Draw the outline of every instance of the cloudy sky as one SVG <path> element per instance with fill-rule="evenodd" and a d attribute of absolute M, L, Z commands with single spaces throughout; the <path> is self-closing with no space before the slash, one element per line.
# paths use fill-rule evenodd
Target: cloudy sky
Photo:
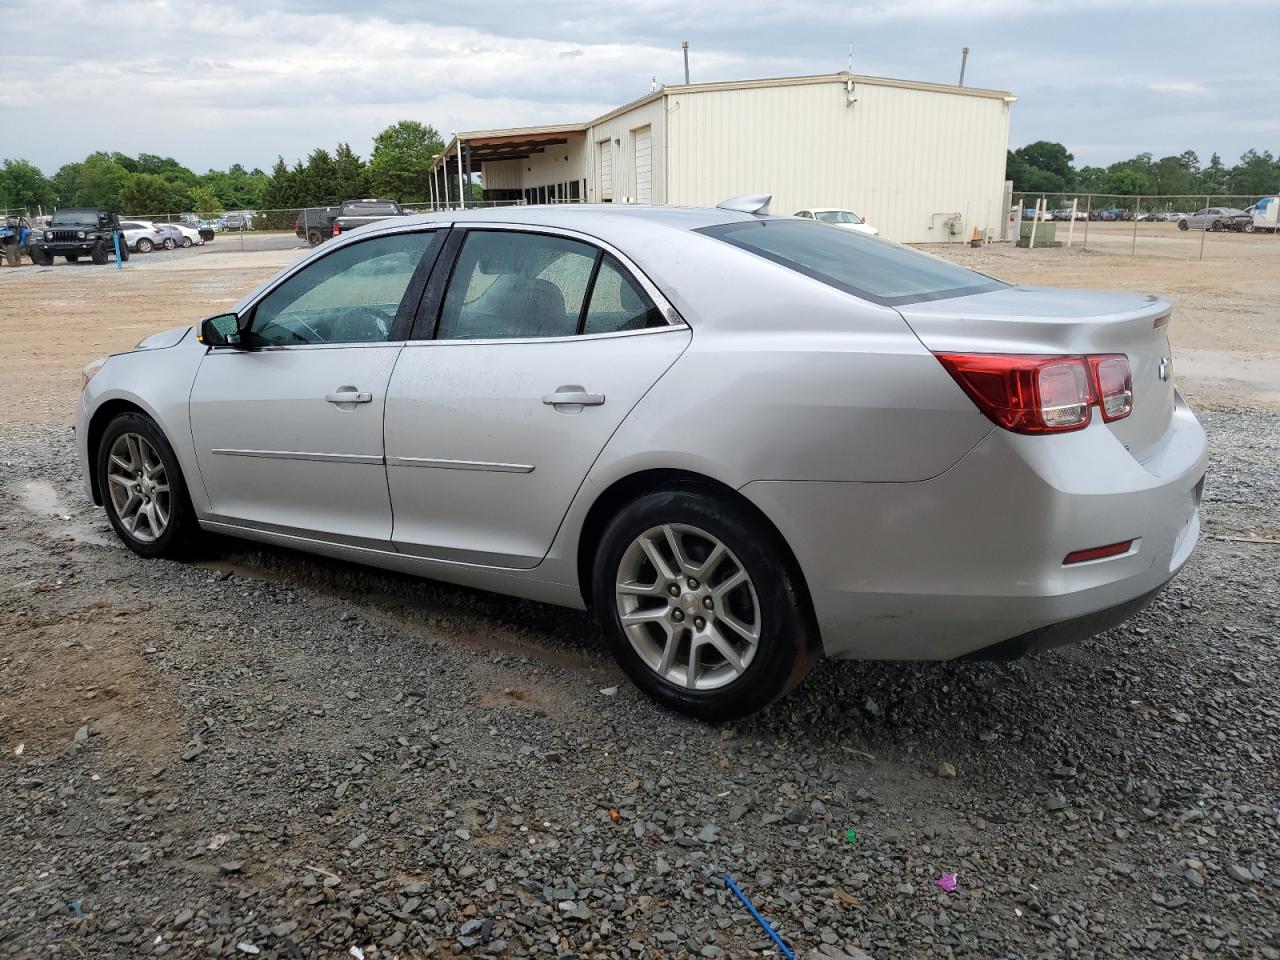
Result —
<path fill-rule="evenodd" d="M 718 3 L 671 0 L 440 3 L 400 0 L 223 0 L 215 5 L 194 0 L 9 0 L 0 16 L 5 52 L 4 82 L 0 84 L 0 155 L 24 156 L 49 172 L 96 149 L 170 154 L 198 171 L 237 162 L 267 169 L 278 153 L 295 160 L 315 146 L 347 141 L 365 156 L 374 132 L 401 118 L 419 119 L 447 131 L 584 120 L 649 92 L 651 80 L 681 82 L 680 40 L 689 40 L 695 82 L 844 70 L 852 41 L 855 73 L 955 83 L 963 44 L 971 48 L 966 83 L 1015 92 L 1010 146 L 1041 139 L 1062 140 L 1080 163 L 1103 164 L 1147 150 L 1159 156 L 1194 148 L 1204 161 L 1215 150 L 1230 164 L 1249 146 L 1280 152 L 1280 0 L 842 0 L 838 2 L 751 0 Z"/>

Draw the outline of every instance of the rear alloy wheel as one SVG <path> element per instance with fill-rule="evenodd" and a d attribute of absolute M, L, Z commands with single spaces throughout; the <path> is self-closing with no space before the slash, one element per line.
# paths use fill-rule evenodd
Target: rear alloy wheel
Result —
<path fill-rule="evenodd" d="M 819 651 L 816 637 L 778 537 L 745 508 L 699 489 L 678 489 L 647 494 L 624 508 L 606 529 L 597 558 L 592 589 L 596 613 L 616 659 L 637 686 L 663 705 L 705 720 L 730 719 L 758 711 L 793 688 L 810 671 Z"/>
<path fill-rule="evenodd" d="M 180 468 L 171 447 L 155 423 L 148 417 L 137 412 L 118 415 L 108 424 L 97 451 L 98 486 L 111 524 L 125 544 L 136 553 L 148 557 L 171 557 L 181 554 L 198 529 Z"/>
<path fill-rule="evenodd" d="M 320 245 L 325 238 L 319 230 L 312 230 L 307 233 L 307 238 L 309 246 L 314 247 Z"/>
<path fill-rule="evenodd" d="M 1178 222 L 1178 230 L 1186 231 L 1190 228 L 1186 219 L 1180 219 Z"/>
<path fill-rule="evenodd" d="M 138 240 L 136 247 L 138 253 L 148 253 L 152 251 L 154 247 L 153 242 L 148 238 L 145 237 Z"/>
<path fill-rule="evenodd" d="M 188 237 L 184 237 L 182 244 L 183 248 L 188 248 L 193 245 L 193 241 Z"/>

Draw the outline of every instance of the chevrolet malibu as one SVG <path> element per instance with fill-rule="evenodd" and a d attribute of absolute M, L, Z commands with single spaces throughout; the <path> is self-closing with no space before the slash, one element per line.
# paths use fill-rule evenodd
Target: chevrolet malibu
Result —
<path fill-rule="evenodd" d="M 819 657 L 905 659 L 1008 657 L 1086 638 L 1133 615 L 1181 569 L 1195 548 L 1206 452 L 1204 431 L 1173 385 L 1166 301 L 1149 295 L 1016 287 L 889 242 L 801 218 L 767 216 L 767 197 L 700 209 L 613 205 L 510 208 L 397 218 L 344 234 L 279 273 L 226 314 L 159 335 L 86 368 L 76 427 L 87 490 L 127 546 L 144 557 L 176 557 L 204 530 L 592 611 L 612 654 L 640 689 L 667 706 L 703 718 L 729 718 L 760 709 L 796 686 Z"/>

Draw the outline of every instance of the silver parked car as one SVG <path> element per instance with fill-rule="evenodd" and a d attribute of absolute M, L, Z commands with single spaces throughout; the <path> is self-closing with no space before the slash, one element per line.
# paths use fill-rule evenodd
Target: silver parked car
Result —
<path fill-rule="evenodd" d="M 202 529 L 593 611 L 612 652 L 635 683 L 662 703 L 700 717 L 731 717 L 761 708 L 797 684 L 818 657 L 918 659 L 1015 655 L 1091 636 L 1129 617 L 1180 570 L 1196 546 L 1207 445 L 1200 424 L 1174 388 L 1167 335 L 1170 304 L 1151 295 L 1015 287 L 895 244 L 799 218 L 766 216 L 758 199 L 711 210 L 620 205 L 507 208 L 392 219 L 345 234 L 300 259 L 223 315 L 159 335 L 88 367 L 76 422 L 86 488 L 126 544 L 142 556 L 175 556 Z"/>
<path fill-rule="evenodd" d="M 1190 214 L 1178 216 L 1178 226 L 1180 230 L 1197 229 L 1206 229 L 1213 231 L 1238 228 L 1236 224 L 1242 224 L 1251 217 L 1242 210 L 1236 208 L 1222 207 L 1202 208 Z"/>

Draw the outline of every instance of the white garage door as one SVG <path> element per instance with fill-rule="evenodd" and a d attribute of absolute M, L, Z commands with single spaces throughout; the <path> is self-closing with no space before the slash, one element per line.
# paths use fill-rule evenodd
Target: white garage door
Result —
<path fill-rule="evenodd" d="M 598 143 L 598 147 L 600 178 L 600 202 L 612 200 L 612 140 L 605 140 Z"/>
<path fill-rule="evenodd" d="M 635 169 L 636 199 L 638 203 L 650 203 L 652 196 L 652 168 L 651 127 L 646 126 L 633 131 L 633 150 Z"/>

